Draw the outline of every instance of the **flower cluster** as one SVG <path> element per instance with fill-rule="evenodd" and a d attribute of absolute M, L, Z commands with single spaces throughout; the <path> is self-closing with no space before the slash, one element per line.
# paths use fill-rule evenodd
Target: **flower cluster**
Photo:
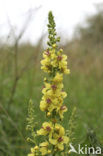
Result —
<path fill-rule="evenodd" d="M 46 111 L 48 117 L 48 115 L 50 115 L 55 114 L 53 113 L 58 114 L 59 114 L 61 119 L 63 118 L 63 113 L 67 110 L 66 106 L 63 106 L 63 99 L 67 96 L 66 92 L 63 91 L 63 82 L 62 84 L 63 79 L 63 75 L 58 72 L 57 72 L 55 76 L 49 81 L 51 82 L 44 82 L 44 86 L 42 91 L 43 95 L 42 99 L 40 103 L 40 107 L 41 111 Z"/>
<path fill-rule="evenodd" d="M 67 111 L 67 107 L 63 104 L 64 98 L 66 98 L 67 95 L 63 88 L 64 88 L 63 81 L 63 75 L 65 74 L 69 74 L 70 72 L 68 68 L 67 67 L 67 56 L 63 54 L 63 50 L 62 49 L 58 50 L 57 42 L 61 41 L 59 37 L 56 37 L 56 32 L 54 18 L 51 11 L 50 13 L 49 11 L 48 21 L 49 19 L 48 30 L 49 34 L 48 38 L 49 38 L 48 44 L 48 48 L 43 52 L 43 59 L 41 62 L 41 69 L 45 72 L 47 73 L 47 77 L 44 78 L 44 85 L 42 91 L 43 95 L 40 104 L 40 110 L 45 112 L 48 119 L 48 121 L 43 123 L 40 130 L 37 130 L 36 134 L 38 135 L 36 136 L 44 136 L 44 142 L 40 143 L 39 145 L 35 145 L 35 147 L 33 148 L 31 148 L 31 154 L 27 155 L 29 156 L 46 155 L 50 155 L 50 154 L 54 155 L 59 152 L 59 153 L 64 151 L 67 143 L 69 142 L 69 138 L 67 136 L 64 128 L 61 124 L 61 122 L 63 118 L 63 114 Z"/>

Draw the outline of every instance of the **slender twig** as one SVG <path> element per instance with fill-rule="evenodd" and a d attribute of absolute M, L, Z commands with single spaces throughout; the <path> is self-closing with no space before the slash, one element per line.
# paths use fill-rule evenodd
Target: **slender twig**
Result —
<path fill-rule="evenodd" d="M 27 29 L 28 25 L 29 25 L 32 14 L 32 12 L 29 12 L 28 18 L 27 19 L 24 25 L 21 30 L 21 31 L 17 37 L 15 34 L 15 32 L 12 25 L 11 24 L 10 20 L 8 20 L 9 24 L 10 27 L 15 40 L 14 47 L 14 80 L 11 91 L 10 97 L 8 103 L 8 107 L 9 109 L 10 105 L 13 101 L 13 100 L 16 90 L 18 82 L 18 81 L 21 77 L 21 76 L 24 72 L 28 65 L 27 63 L 25 66 L 25 68 L 24 66 L 20 73 L 19 75 L 18 70 L 18 50 L 19 52 L 18 47 L 19 43 L 24 34 Z M 40 8 L 35 8 L 37 9 L 35 11 L 38 9 Z"/>

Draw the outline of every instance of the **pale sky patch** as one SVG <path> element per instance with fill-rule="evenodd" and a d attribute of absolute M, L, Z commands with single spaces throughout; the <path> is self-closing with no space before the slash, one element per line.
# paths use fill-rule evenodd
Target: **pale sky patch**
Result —
<path fill-rule="evenodd" d="M 73 32 L 75 27 L 78 23 L 82 23 L 84 19 L 87 15 L 91 15 L 91 14 L 95 13 L 95 9 L 94 5 L 103 2 L 103 0 L 0 0 L 0 38 L 3 36 L 8 34 L 10 29 L 9 30 L 8 23 L 8 19 L 10 20 L 12 25 L 14 26 L 17 33 L 20 31 L 27 17 L 27 13 L 29 9 L 33 9 L 36 7 L 37 7 L 41 6 L 39 10 L 37 12 L 35 16 L 34 17 L 34 12 L 31 21 L 29 24 L 29 26 L 23 38 L 23 40 L 32 41 L 30 42 L 35 43 L 43 33 L 45 33 L 47 30 L 46 23 L 47 25 L 47 19 L 48 11 L 51 10 L 52 10 L 55 17 L 57 27 L 57 31 L 62 34 L 66 35 L 67 39 Z"/>

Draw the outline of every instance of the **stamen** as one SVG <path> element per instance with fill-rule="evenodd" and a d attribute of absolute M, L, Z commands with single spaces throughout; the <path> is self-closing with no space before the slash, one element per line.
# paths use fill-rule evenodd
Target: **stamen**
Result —
<path fill-rule="evenodd" d="M 47 131 L 51 131 L 51 129 L 48 125 L 46 128 Z"/>
<path fill-rule="evenodd" d="M 44 53 L 48 56 L 50 56 L 50 53 L 51 52 L 47 51 Z"/>
<path fill-rule="evenodd" d="M 60 61 L 62 60 L 62 56 L 58 56 L 57 58 L 59 62 Z"/>
<path fill-rule="evenodd" d="M 58 139 L 58 142 L 62 142 L 63 140 L 62 136 L 61 138 L 60 136 Z"/>
<path fill-rule="evenodd" d="M 51 99 L 49 98 L 46 100 L 49 105 L 51 103 Z"/>
<path fill-rule="evenodd" d="M 53 85 L 51 86 L 53 90 L 56 90 L 57 86 L 55 85 Z"/>

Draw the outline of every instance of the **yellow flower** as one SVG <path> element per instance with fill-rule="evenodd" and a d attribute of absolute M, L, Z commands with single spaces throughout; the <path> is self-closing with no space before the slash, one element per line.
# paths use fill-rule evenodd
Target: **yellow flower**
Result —
<path fill-rule="evenodd" d="M 54 145 L 55 145 L 55 148 L 57 148 L 62 151 L 63 149 L 64 151 L 64 144 L 67 144 L 69 140 L 70 139 L 66 136 L 65 135 L 65 131 L 63 127 L 59 124 L 55 124 L 55 128 L 56 132 L 54 134 L 53 132 L 52 138 L 49 138 L 49 142 Z"/>
<path fill-rule="evenodd" d="M 70 70 L 66 68 L 64 68 L 64 74 L 70 74 Z"/>
<path fill-rule="evenodd" d="M 47 110 L 48 105 L 45 101 L 44 98 L 40 103 L 40 107 L 41 111 L 43 111 Z"/>
<path fill-rule="evenodd" d="M 40 103 L 40 109 L 43 111 L 49 111 L 51 113 L 54 109 L 58 110 L 62 105 L 64 96 L 66 94 L 63 94 L 61 90 L 63 86 L 61 82 L 59 86 L 56 90 L 56 85 L 52 85 L 48 87 L 50 88 L 47 87 L 48 89 L 43 90 L 44 94 L 43 98 L 42 96 L 42 101 Z"/>
<path fill-rule="evenodd" d="M 46 94 L 47 90 L 49 90 L 51 88 L 51 84 L 49 83 L 44 83 L 43 89 L 42 92 L 44 94 Z"/>
<path fill-rule="evenodd" d="M 50 59 L 48 58 L 46 58 L 42 60 L 41 63 L 43 66 L 49 65 L 50 63 Z"/>
<path fill-rule="evenodd" d="M 43 156 L 49 154 L 50 152 L 49 148 L 48 150 L 49 143 L 47 141 L 40 144 L 40 152 L 41 152 Z"/>
<path fill-rule="evenodd" d="M 41 69 L 45 72 L 46 72 L 50 73 L 51 69 L 51 62 L 49 57 L 47 57 L 45 58 L 41 61 L 42 67 L 41 65 Z"/>
<path fill-rule="evenodd" d="M 45 136 L 49 134 L 51 137 L 53 130 L 53 126 L 51 122 L 45 122 L 42 124 L 42 128 L 39 130 L 37 132 L 38 135 L 44 135 Z"/>
<path fill-rule="evenodd" d="M 44 59 L 49 58 L 50 58 L 51 53 L 47 48 L 47 50 L 43 52 L 43 58 L 46 58 Z"/>
<path fill-rule="evenodd" d="M 63 78 L 63 74 L 61 74 L 57 72 L 55 77 L 53 78 L 53 82 L 57 83 L 58 82 L 62 82 Z"/>
<path fill-rule="evenodd" d="M 58 66 L 62 73 L 67 74 L 71 73 L 70 72 L 69 68 L 68 70 L 67 67 L 67 56 L 66 55 L 62 55 L 60 52 L 59 50 L 57 58 L 58 64 Z"/>
<path fill-rule="evenodd" d="M 62 94 L 58 93 L 58 95 L 56 94 L 55 93 L 52 99 L 52 103 L 48 106 L 48 111 L 51 112 L 55 109 L 56 110 L 60 110 L 58 109 L 62 106 L 63 100 L 63 99 L 60 95 Z"/>
<path fill-rule="evenodd" d="M 28 156 L 40 156 L 38 155 L 39 149 L 39 147 L 37 146 L 33 147 L 35 148 L 31 148 L 31 154 L 28 154 Z"/>
<path fill-rule="evenodd" d="M 44 97 L 43 95 L 42 99 L 40 103 L 40 107 L 41 111 L 46 111 L 48 108 L 52 103 L 53 96 L 52 91 L 53 90 L 49 90 L 45 91 L 42 92 L 45 92 Z"/>
<path fill-rule="evenodd" d="M 67 110 L 67 107 L 65 106 L 61 106 L 61 108 L 59 110 L 59 114 L 61 119 L 63 119 L 63 116 L 64 112 L 68 111 Z"/>
<path fill-rule="evenodd" d="M 61 92 L 61 96 L 64 98 L 66 98 L 67 94 L 66 92 L 62 90 Z"/>

